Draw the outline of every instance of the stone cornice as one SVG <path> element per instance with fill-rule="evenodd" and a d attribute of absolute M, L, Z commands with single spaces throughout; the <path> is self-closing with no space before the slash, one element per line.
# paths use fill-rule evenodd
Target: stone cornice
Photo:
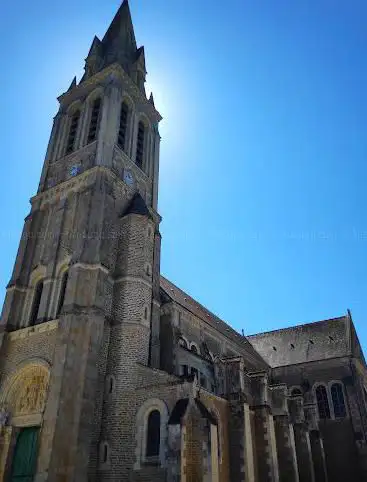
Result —
<path fill-rule="evenodd" d="M 52 331 L 58 328 L 59 320 L 51 320 L 51 321 L 28 327 L 17 330 L 6 334 L 6 339 L 10 341 L 27 338 L 27 337 L 38 334 Z"/>
<path fill-rule="evenodd" d="M 79 191 L 93 184 L 96 180 L 99 173 L 101 173 L 114 182 L 117 189 L 120 193 L 121 198 L 129 198 L 132 196 L 129 190 L 129 188 L 111 169 L 104 166 L 96 166 L 87 170 L 73 178 L 66 180 L 55 186 L 44 191 L 38 193 L 30 199 L 32 205 L 47 203 L 52 204 L 59 201 L 63 196 L 64 198 L 69 191 Z M 152 208 L 150 206 L 149 209 L 155 222 L 159 224 L 161 220 L 161 216 Z"/>

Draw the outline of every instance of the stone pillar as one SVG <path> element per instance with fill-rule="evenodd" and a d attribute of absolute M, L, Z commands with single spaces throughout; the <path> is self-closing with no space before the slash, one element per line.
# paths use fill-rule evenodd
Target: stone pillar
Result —
<path fill-rule="evenodd" d="M 258 477 L 258 482 L 279 482 L 279 473 L 277 456 L 276 437 L 275 433 L 274 420 L 271 409 L 268 386 L 268 377 L 266 372 L 251 373 L 252 381 L 253 404 L 256 438 L 256 453 Z"/>
<path fill-rule="evenodd" d="M 117 142 L 119 126 L 121 106 L 121 90 L 117 83 L 113 78 L 105 90 L 104 103 L 107 103 L 103 109 L 99 134 L 98 138 L 99 140 L 97 154 L 97 164 L 102 164 L 111 168 L 113 164 L 113 157 L 114 147 Z"/>
<path fill-rule="evenodd" d="M 67 114 L 62 114 L 61 117 L 60 121 L 60 125 L 57 139 L 56 140 L 56 144 L 53 153 L 53 160 L 55 161 L 61 157 L 62 157 L 64 150 L 69 123 L 69 118 Z"/>
<path fill-rule="evenodd" d="M 311 450 L 313 462 L 315 478 L 315 482 L 328 482 L 326 463 L 323 442 L 320 431 L 319 432 L 318 422 L 317 407 L 315 402 L 313 393 L 310 391 L 305 393 L 304 398 L 304 409 L 305 419 L 308 425 L 310 438 Z"/>
<path fill-rule="evenodd" d="M 181 432 L 181 427 L 180 422 L 176 424 L 168 424 L 168 434 L 167 445 L 168 447 L 166 460 L 167 472 L 167 482 L 176 482 L 180 480 L 181 470 L 181 457 L 182 447 L 184 442 L 184 438 Z"/>
<path fill-rule="evenodd" d="M 287 401 L 287 387 L 284 383 L 279 385 L 270 387 L 271 388 L 272 402 L 272 408 L 274 419 L 278 461 L 279 469 L 279 478 L 280 482 L 299 482 L 297 462 L 293 428 L 290 422 Z"/>
<path fill-rule="evenodd" d="M 310 440 L 308 425 L 305 419 L 303 404 L 303 397 L 301 396 L 290 397 L 289 404 L 289 408 L 293 425 L 297 458 L 299 477 L 299 482 L 315 482 L 315 479 Z"/>
<path fill-rule="evenodd" d="M 5 482 L 7 474 L 9 471 L 11 463 L 11 457 L 12 447 L 14 450 L 15 441 L 15 437 L 12 436 L 13 429 L 11 426 L 1 427 L 0 440 L 0 482 Z"/>
<path fill-rule="evenodd" d="M 60 112 L 54 117 L 53 125 L 48 146 L 43 167 L 42 171 L 39 185 L 38 192 L 41 192 L 44 188 L 44 183 L 46 178 L 47 172 L 49 165 L 55 157 L 56 145 L 57 140 L 57 136 L 60 135 L 60 127 L 61 117 Z"/>
<path fill-rule="evenodd" d="M 325 457 L 323 442 L 320 432 L 317 430 L 311 430 L 310 433 L 310 439 L 312 455 L 314 466 L 315 478 L 315 482 L 328 482 L 328 478 L 327 473 Z"/>

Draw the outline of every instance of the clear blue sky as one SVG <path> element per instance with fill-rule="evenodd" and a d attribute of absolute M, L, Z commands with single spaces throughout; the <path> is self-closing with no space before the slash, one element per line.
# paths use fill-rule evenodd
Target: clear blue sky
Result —
<path fill-rule="evenodd" d="M 199 0 L 130 0 L 138 44 L 145 44 L 148 74 L 148 90 L 153 89 L 157 106 L 163 115 L 159 212 L 163 217 L 162 272 L 237 329 L 248 334 L 341 315 L 350 307 L 362 343 L 367 351 L 367 213 L 367 108 L 367 2 L 363 0 Z M 81 76 L 85 58 L 94 34 L 102 36 L 120 4 L 118 0 L 66 0 L 59 2 L 22 0 L 3 4 L 0 25 L 2 42 L 1 109 L 0 128 L 2 159 L 0 254 L 0 303 L 11 272 L 24 219 L 29 210 L 28 199 L 36 191 L 53 115 L 57 109 L 56 97 L 67 88 L 75 74 Z"/>

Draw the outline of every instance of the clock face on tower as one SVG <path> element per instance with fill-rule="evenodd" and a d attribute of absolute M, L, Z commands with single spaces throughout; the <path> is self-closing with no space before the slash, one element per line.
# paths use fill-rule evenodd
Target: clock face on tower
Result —
<path fill-rule="evenodd" d="M 130 170 L 125 169 L 123 174 L 123 178 L 124 182 L 130 186 L 134 184 L 134 179 L 133 175 Z"/>
<path fill-rule="evenodd" d="M 80 170 L 80 167 L 77 165 L 73 165 L 70 169 L 70 176 L 73 177 L 79 174 Z"/>

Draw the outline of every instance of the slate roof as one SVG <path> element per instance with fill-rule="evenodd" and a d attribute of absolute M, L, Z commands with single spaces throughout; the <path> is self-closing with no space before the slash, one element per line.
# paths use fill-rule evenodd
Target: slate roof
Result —
<path fill-rule="evenodd" d="M 290 365 L 300 363 L 323 360 L 351 355 L 351 327 L 352 323 L 349 314 L 344 316 L 277 330 L 253 335 L 247 337 L 253 346 L 263 357 L 268 362 L 271 367 L 277 367 Z"/>
<path fill-rule="evenodd" d="M 160 283 L 162 289 L 170 299 L 185 309 L 205 322 L 223 335 L 231 340 L 241 349 L 243 354 L 246 354 L 251 362 L 258 367 L 266 368 L 267 365 L 263 358 L 257 353 L 249 341 L 230 326 L 207 309 L 171 282 L 162 276 Z"/>

